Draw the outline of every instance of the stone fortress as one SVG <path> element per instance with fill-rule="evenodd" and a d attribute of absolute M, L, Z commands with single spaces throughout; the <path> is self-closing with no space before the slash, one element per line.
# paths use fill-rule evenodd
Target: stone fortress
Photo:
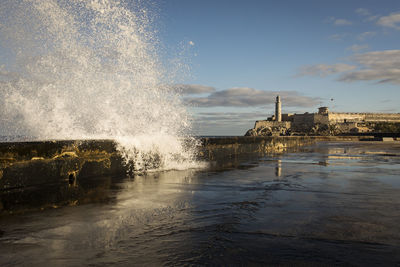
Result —
<path fill-rule="evenodd" d="M 291 114 L 282 114 L 281 107 L 281 100 L 279 94 L 276 98 L 275 109 L 275 114 L 265 120 L 256 121 L 254 128 L 247 131 L 246 136 L 265 136 L 288 135 L 336 135 L 349 133 L 354 134 L 361 133 L 384 132 L 398 132 L 400 129 L 400 113 L 342 113 L 329 111 L 328 107 L 320 107 L 317 113 Z"/>

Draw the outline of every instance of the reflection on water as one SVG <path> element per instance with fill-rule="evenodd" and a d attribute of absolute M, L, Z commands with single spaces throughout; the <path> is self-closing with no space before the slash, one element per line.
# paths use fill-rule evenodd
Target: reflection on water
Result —
<path fill-rule="evenodd" d="M 282 162 L 279 158 L 276 163 L 275 172 L 275 176 L 277 177 L 281 177 L 282 173 Z"/>
<path fill-rule="evenodd" d="M 400 145 L 375 145 L 352 143 L 330 143 L 313 146 L 292 154 L 269 156 L 258 161 L 245 162 L 236 168 L 221 170 L 215 168 L 204 171 L 175 171 L 152 173 L 140 176 L 116 179 L 107 187 L 102 187 L 102 194 L 106 194 L 108 201 L 36 212 L 0 218 L 0 265 L 61 265 L 70 266 L 93 265 L 204 265 L 277 265 L 343 264 L 360 265 L 397 265 L 400 261 L 400 215 L 398 211 L 400 204 Z"/>

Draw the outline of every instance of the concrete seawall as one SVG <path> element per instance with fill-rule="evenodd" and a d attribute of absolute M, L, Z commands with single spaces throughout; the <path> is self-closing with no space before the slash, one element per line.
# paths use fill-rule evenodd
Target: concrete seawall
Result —
<path fill-rule="evenodd" d="M 26 142 L 0 143 L 0 215 L 35 209 L 110 200 L 105 193 L 115 181 L 126 178 L 129 168 L 123 164 L 123 160 L 118 152 L 116 143 L 111 140 L 69 140 L 62 141 Z M 200 160 L 210 161 L 214 167 L 221 168 L 239 164 L 243 160 L 254 159 L 269 153 L 275 153 L 314 143 L 318 141 L 358 141 L 359 137 L 355 136 L 327 137 L 314 137 L 301 136 L 297 137 L 227 137 L 201 138 L 201 145 L 198 149 L 198 155 Z"/>
<path fill-rule="evenodd" d="M 250 156 L 263 156 L 269 153 L 283 152 L 286 150 L 295 148 L 321 141 L 360 141 L 360 137 L 356 136 L 278 136 L 274 137 L 270 136 L 266 137 L 260 137 L 256 136 L 250 137 L 238 136 L 240 137 L 218 137 L 202 138 L 202 145 L 200 149 L 200 156 L 205 159 L 222 163 L 227 160 L 231 160 L 237 158 L 246 158 Z M 364 139 L 367 137 L 361 137 Z"/>

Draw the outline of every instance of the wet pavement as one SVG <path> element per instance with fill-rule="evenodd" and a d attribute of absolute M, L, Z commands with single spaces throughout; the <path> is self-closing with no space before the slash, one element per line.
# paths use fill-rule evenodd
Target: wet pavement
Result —
<path fill-rule="evenodd" d="M 95 202 L 87 201 L 83 204 L 0 217 L 0 266 L 105 266 L 109 265 L 130 266 L 224 265 L 231 266 L 297 265 L 304 266 L 348 265 L 355 266 L 400 266 L 400 142 L 386 143 L 359 142 L 355 143 L 320 143 L 293 153 L 270 155 L 260 159 L 240 162 L 234 167 L 214 167 L 204 170 L 170 171 L 117 179 L 102 177 L 112 185 L 103 187 Z"/>

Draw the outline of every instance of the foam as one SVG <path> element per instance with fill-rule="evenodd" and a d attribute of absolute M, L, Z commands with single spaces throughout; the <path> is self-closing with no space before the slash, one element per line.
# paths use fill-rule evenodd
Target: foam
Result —
<path fill-rule="evenodd" d="M 11 136 L 32 136 L 32 139 L 115 139 L 119 144 L 118 148 L 124 156 L 127 163 L 134 164 L 134 171 L 188 168 L 197 166 L 194 157 L 196 144 L 188 148 L 184 140 L 188 139 L 191 128 L 190 118 L 178 92 L 167 85 L 173 83 L 159 57 L 158 48 L 159 42 L 152 26 L 153 14 L 141 1 L 131 2 L 127 4 L 109 0 L 79 0 L 73 1 L 57 0 L 7 0 L 2 4 L 0 15 L 1 50 L 6 51 L 12 60 L 0 68 L 1 93 L 0 98 L 0 121 L 3 126 L 0 135 Z"/>

